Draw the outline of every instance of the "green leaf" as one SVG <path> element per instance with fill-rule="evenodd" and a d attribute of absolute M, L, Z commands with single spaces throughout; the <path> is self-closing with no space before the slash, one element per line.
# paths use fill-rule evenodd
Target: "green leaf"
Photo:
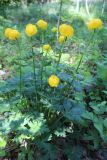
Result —
<path fill-rule="evenodd" d="M 9 103 L 3 102 L 4 103 L 0 103 L 0 113 L 2 113 L 10 111 L 11 108 Z"/>
<path fill-rule="evenodd" d="M 85 141 L 91 141 L 90 145 L 92 146 L 89 147 L 96 149 L 98 148 L 100 144 L 100 140 L 101 140 L 99 136 L 99 134 L 96 129 L 91 129 L 93 130 L 87 131 L 89 132 L 85 134 L 83 138 Z M 92 144 L 93 145 L 91 145 L 91 144 Z"/>
<path fill-rule="evenodd" d="M 64 150 L 69 160 L 81 160 L 81 157 L 83 153 L 83 148 L 80 146 L 79 145 L 77 146 L 72 147 L 71 145 L 67 147 L 64 149 Z"/>
<path fill-rule="evenodd" d="M 94 114 L 91 112 L 86 111 L 82 116 L 82 117 L 86 119 L 91 120 L 93 121 L 94 119 Z"/>
<path fill-rule="evenodd" d="M 107 95 L 107 91 L 103 90 L 105 91 L 101 91 Z"/>
<path fill-rule="evenodd" d="M 102 80 L 107 82 L 107 65 L 105 65 L 101 63 L 97 65 L 99 66 L 98 67 L 97 70 L 99 78 L 103 79 Z"/>
<path fill-rule="evenodd" d="M 40 141 L 37 142 L 36 140 L 36 145 L 37 145 L 39 150 L 42 150 L 42 153 L 44 153 L 41 157 L 37 157 L 38 160 L 49 160 L 47 159 L 52 160 L 53 160 L 57 159 L 57 152 L 56 148 L 53 144 Z"/>
<path fill-rule="evenodd" d="M 104 121 L 104 127 L 107 128 L 107 118 L 105 118 Z"/>
<path fill-rule="evenodd" d="M 0 149 L 0 157 L 4 157 L 6 155 L 5 151 Z"/>
<path fill-rule="evenodd" d="M 106 101 L 102 101 L 101 103 L 92 102 L 90 103 L 90 107 L 93 108 L 94 113 L 99 114 L 105 114 L 103 113 L 107 112 L 107 102 Z"/>
<path fill-rule="evenodd" d="M 94 126 L 98 131 L 101 137 L 104 138 L 104 134 L 103 121 L 99 120 L 101 121 L 98 120 L 98 122 L 94 123 Z"/>
<path fill-rule="evenodd" d="M 65 107 L 65 109 L 64 116 L 71 120 L 78 121 L 79 122 L 81 120 L 82 116 L 85 111 L 84 105 L 83 104 L 79 104 L 77 103 L 71 102 L 71 106 L 69 102 L 69 106 L 68 103 Z"/>
<path fill-rule="evenodd" d="M 56 130 L 54 134 L 58 137 L 66 137 L 66 129 L 60 128 Z"/>
<path fill-rule="evenodd" d="M 30 126 L 29 132 L 30 132 L 36 136 L 43 134 L 43 133 L 48 131 L 48 129 L 46 125 L 45 126 L 45 121 L 43 121 L 36 119 L 38 120 L 33 120 L 31 123 L 31 120 L 28 124 L 29 128 Z"/>
<path fill-rule="evenodd" d="M 2 136 L 1 134 L 0 136 L 0 148 L 4 148 L 5 147 L 7 142 L 6 141 Z"/>
<path fill-rule="evenodd" d="M 29 150 L 28 151 L 28 160 L 33 160 L 33 151 Z"/>
<path fill-rule="evenodd" d="M 27 150 L 23 147 L 22 146 L 21 151 L 18 155 L 18 160 L 25 160 L 26 154 L 27 154 Z"/>

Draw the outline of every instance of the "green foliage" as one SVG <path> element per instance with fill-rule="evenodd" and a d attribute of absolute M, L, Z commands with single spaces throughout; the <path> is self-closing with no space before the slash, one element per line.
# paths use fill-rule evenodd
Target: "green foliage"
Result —
<path fill-rule="evenodd" d="M 103 36 L 107 34 L 106 26 L 101 30 L 94 32 L 89 32 L 85 26 L 83 17 L 76 16 L 76 17 L 64 12 L 62 14 L 61 20 L 65 23 L 71 23 L 75 29 L 75 34 L 73 38 L 69 38 L 63 46 L 63 47 L 57 42 L 56 37 L 51 31 L 52 27 L 56 26 L 57 12 L 45 18 L 50 20 L 51 25 L 48 25 L 48 29 L 43 33 L 38 28 L 38 34 L 31 39 L 25 35 L 24 28 L 25 30 L 25 24 L 34 22 L 35 24 L 39 18 L 46 17 L 49 6 L 44 5 L 43 11 L 40 6 L 36 7 L 36 13 L 35 8 L 31 3 L 27 11 L 17 8 L 17 12 L 13 10 L 7 10 L 9 20 L 0 17 L 0 25 L 1 23 L 0 32 L 1 37 L 0 56 L 0 70 L 9 70 L 9 76 L 5 77 L 1 77 L 0 88 L 0 157 L 12 157 L 12 152 L 16 152 L 16 156 L 18 160 L 43 160 L 52 160 L 61 159 L 80 160 L 83 155 L 84 150 L 88 150 L 91 160 L 91 150 L 94 152 L 100 148 L 105 148 L 107 145 L 107 120 L 106 116 L 107 112 L 107 64 L 106 47 L 101 45 L 107 40 Z M 4 37 L 4 29 L 7 27 L 19 28 L 22 37 L 17 41 L 10 41 Z M 48 83 L 48 78 L 53 74 L 58 76 L 60 80 L 60 84 L 55 88 L 50 87 Z M 42 51 L 42 46 L 48 43 L 52 46 L 52 51 L 48 53 Z M 68 5 L 70 2 L 63 0 L 64 5 Z M 62 54 L 59 64 L 58 61 L 60 52 Z M 80 63 L 81 56 L 84 57 Z M 21 68 L 21 77 L 20 79 L 20 66 Z"/>
<path fill-rule="evenodd" d="M 10 3 L 12 1 L 10 0 L 1 0 L 0 3 L 0 5 L 5 5 Z"/>
<path fill-rule="evenodd" d="M 12 4 L 14 4 L 18 2 L 21 2 L 21 0 L 1 0 L 0 2 L 0 6 Z M 26 0 L 30 3 L 34 1 L 32 0 Z"/>
<path fill-rule="evenodd" d="M 0 157 L 4 157 L 5 155 L 5 150 L 3 150 L 6 146 L 7 143 L 6 138 L 2 133 L 1 131 L 0 136 Z"/>

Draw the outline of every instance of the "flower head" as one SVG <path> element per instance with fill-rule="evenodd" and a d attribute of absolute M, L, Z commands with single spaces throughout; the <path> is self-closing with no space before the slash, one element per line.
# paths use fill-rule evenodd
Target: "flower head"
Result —
<path fill-rule="evenodd" d="M 63 43 L 65 41 L 65 37 L 64 36 L 60 36 L 58 39 L 59 44 L 60 43 Z"/>
<path fill-rule="evenodd" d="M 55 75 L 51 75 L 48 80 L 48 82 L 51 88 L 52 87 L 57 87 L 59 85 L 60 81 L 60 79 Z"/>
<path fill-rule="evenodd" d="M 25 32 L 27 35 L 28 36 L 30 37 L 36 34 L 37 32 L 37 27 L 36 26 L 32 24 L 28 24 L 26 27 Z"/>
<path fill-rule="evenodd" d="M 49 52 L 51 50 L 51 46 L 48 44 L 47 44 L 43 46 L 43 51 Z"/>
<path fill-rule="evenodd" d="M 65 37 L 69 37 L 73 36 L 74 32 L 74 30 L 72 26 L 65 24 L 63 24 L 59 26 L 59 31 L 61 35 Z"/>
<path fill-rule="evenodd" d="M 88 29 L 91 30 L 98 29 L 102 28 L 103 24 L 102 20 L 100 19 L 94 19 L 90 20 L 87 24 Z"/>
<path fill-rule="evenodd" d="M 56 33 L 57 29 L 58 28 L 54 27 L 50 30 L 54 33 Z"/>
<path fill-rule="evenodd" d="M 7 31 L 7 35 L 10 40 L 18 40 L 16 39 L 20 38 L 20 32 L 19 31 L 15 29 L 12 29 Z"/>
<path fill-rule="evenodd" d="M 46 21 L 42 20 L 38 20 L 40 21 L 37 21 L 37 25 L 40 29 L 45 30 L 46 30 L 48 25 Z"/>
<path fill-rule="evenodd" d="M 12 29 L 10 28 L 6 28 L 4 33 L 5 37 L 9 38 L 7 37 L 9 37 L 9 34 Z"/>

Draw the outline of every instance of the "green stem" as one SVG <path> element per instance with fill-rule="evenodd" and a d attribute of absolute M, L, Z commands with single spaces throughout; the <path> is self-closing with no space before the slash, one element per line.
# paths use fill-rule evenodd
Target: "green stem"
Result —
<path fill-rule="evenodd" d="M 19 63 L 19 68 L 20 80 L 20 98 L 22 95 L 22 73 L 21 60 L 21 50 L 20 45 L 18 41 L 17 39 L 17 41 L 18 47 L 20 56 Z"/>
<path fill-rule="evenodd" d="M 33 64 L 33 70 L 34 80 L 35 92 L 36 90 L 36 76 L 35 63 L 35 55 L 33 51 L 33 46 L 32 48 L 32 52 Z"/>
<path fill-rule="evenodd" d="M 42 59 L 41 59 L 41 74 L 40 75 L 41 76 L 40 78 L 41 78 L 41 90 L 42 90 L 43 70 L 44 70 L 44 67 L 42 62 L 43 62 L 43 57 L 42 57 Z M 41 43 L 42 43 L 42 45 L 44 44 L 44 37 L 45 37 L 45 32 L 43 30 L 41 35 Z M 42 48 L 42 56 L 43 56 L 43 48 Z M 43 47 L 43 46 L 42 46 Z"/>
<path fill-rule="evenodd" d="M 36 96 L 36 103 L 38 103 L 37 98 L 37 94 L 36 81 L 36 76 L 35 63 L 35 55 L 33 49 L 33 45 L 31 49 L 32 53 L 33 65 L 33 77 L 35 90 Z M 32 37 L 31 40 L 32 42 Z"/>
<path fill-rule="evenodd" d="M 83 58 L 84 54 L 82 52 L 80 59 L 80 60 L 76 69 L 76 73 L 77 73 L 81 65 Z M 90 46 L 90 44 L 94 36 L 95 31 L 94 31 L 89 41 L 88 46 Z M 71 83 L 73 83 L 75 77 L 74 75 Z M 87 48 L 88 48 L 88 47 L 87 46 Z"/>
<path fill-rule="evenodd" d="M 57 65 L 58 66 L 59 65 L 62 55 L 62 51 L 61 53 L 60 51 L 58 60 Z"/>
<path fill-rule="evenodd" d="M 43 68 L 44 70 L 43 63 L 43 49 L 42 47 L 42 52 L 41 65 L 41 72 L 40 76 L 41 82 L 41 91 L 42 89 L 42 85 L 43 73 Z"/>
<path fill-rule="evenodd" d="M 42 91 L 42 86 L 43 74 L 43 65 L 42 63 L 41 70 L 41 89 Z"/>
<path fill-rule="evenodd" d="M 64 45 L 64 43 L 61 47 L 61 51 L 60 51 L 58 59 L 57 66 L 58 67 L 62 56 Z"/>
<path fill-rule="evenodd" d="M 59 36 L 59 27 L 61 19 L 61 14 L 62 10 L 63 2 L 64 1 L 60 0 L 60 2 L 59 6 L 60 4 L 59 8 L 59 12 L 57 25 L 57 40 Z"/>
<path fill-rule="evenodd" d="M 80 60 L 76 69 L 76 73 L 77 73 L 79 69 L 83 59 L 84 54 L 82 52 L 80 59 Z M 94 36 L 95 31 L 94 31 L 91 37 L 87 46 L 88 46 L 87 49 L 90 45 L 90 43 L 91 43 Z M 87 50 L 86 49 L 86 51 L 87 51 Z"/>
<path fill-rule="evenodd" d="M 42 45 L 44 43 L 45 31 L 42 31 L 41 37 Z"/>
<path fill-rule="evenodd" d="M 48 52 L 46 52 L 45 59 L 47 63 L 48 60 Z M 47 66 L 45 64 L 45 74 L 46 72 L 46 68 Z"/>
<path fill-rule="evenodd" d="M 76 69 L 76 73 L 77 73 L 82 62 L 84 54 L 81 54 L 80 60 Z"/>
<path fill-rule="evenodd" d="M 67 41 L 67 37 L 66 36 L 64 43 L 62 43 L 61 48 L 61 53 L 60 51 L 58 61 L 57 64 L 57 68 L 59 64 L 61 59 L 64 47 Z"/>
<path fill-rule="evenodd" d="M 50 128 L 52 132 L 55 128 L 57 124 L 58 126 L 59 121 L 64 117 L 63 113 L 55 122 Z"/>
<path fill-rule="evenodd" d="M 47 114 L 48 119 L 50 119 L 51 111 L 51 109 L 48 110 L 48 116 Z"/>

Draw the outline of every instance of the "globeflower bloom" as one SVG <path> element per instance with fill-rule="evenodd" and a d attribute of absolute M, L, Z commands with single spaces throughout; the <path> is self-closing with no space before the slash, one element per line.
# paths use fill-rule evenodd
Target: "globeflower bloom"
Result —
<path fill-rule="evenodd" d="M 42 30 L 46 30 L 48 25 L 46 21 L 42 20 L 38 20 L 40 21 L 37 21 L 37 26 Z"/>
<path fill-rule="evenodd" d="M 48 44 L 47 44 L 43 46 L 43 51 L 49 52 L 51 50 L 51 46 Z"/>
<path fill-rule="evenodd" d="M 5 37 L 9 38 L 7 37 L 9 37 L 9 34 L 12 29 L 10 28 L 6 28 L 4 33 Z"/>
<path fill-rule="evenodd" d="M 74 30 L 72 26 L 65 24 L 63 24 L 59 26 L 59 31 L 62 36 L 67 37 L 72 37 L 74 34 Z"/>
<path fill-rule="evenodd" d="M 65 41 L 65 37 L 64 36 L 60 36 L 58 39 L 59 44 L 60 43 L 63 43 Z"/>
<path fill-rule="evenodd" d="M 54 27 L 50 30 L 54 33 L 58 32 L 57 31 L 57 28 L 55 27 Z"/>
<path fill-rule="evenodd" d="M 27 36 L 31 37 L 37 33 L 37 27 L 36 26 L 32 24 L 28 24 L 25 29 L 25 34 L 26 32 Z"/>
<path fill-rule="evenodd" d="M 59 85 L 60 81 L 60 79 L 55 75 L 51 75 L 48 80 L 48 82 L 51 88 L 52 87 L 57 87 Z"/>
<path fill-rule="evenodd" d="M 87 24 L 88 29 L 91 30 L 97 29 L 101 29 L 103 25 L 103 23 L 101 19 L 94 19 L 90 20 Z"/>
<path fill-rule="evenodd" d="M 16 39 L 20 38 L 20 32 L 19 31 L 15 29 L 12 29 L 7 31 L 7 35 L 10 40 L 18 40 Z"/>

